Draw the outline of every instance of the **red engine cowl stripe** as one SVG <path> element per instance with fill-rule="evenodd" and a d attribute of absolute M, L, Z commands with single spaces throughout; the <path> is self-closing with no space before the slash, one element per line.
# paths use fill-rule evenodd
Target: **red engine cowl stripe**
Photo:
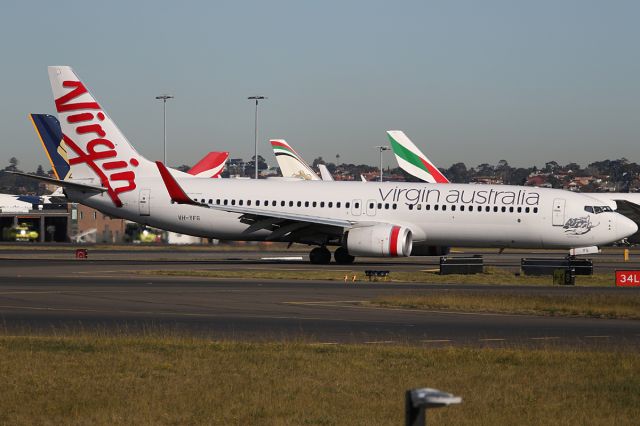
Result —
<path fill-rule="evenodd" d="M 398 256 L 397 248 L 399 235 L 400 231 L 400 226 L 393 226 L 391 231 L 390 240 L 390 245 L 389 250 L 390 256 L 394 257 Z"/>

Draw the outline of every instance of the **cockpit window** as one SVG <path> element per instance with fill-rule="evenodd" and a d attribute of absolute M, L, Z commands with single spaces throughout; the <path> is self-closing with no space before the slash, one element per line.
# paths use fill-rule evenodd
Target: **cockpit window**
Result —
<path fill-rule="evenodd" d="M 613 212 L 613 210 L 608 206 L 586 206 L 585 205 L 584 210 L 590 213 L 593 213 L 598 214 L 606 212 Z"/>

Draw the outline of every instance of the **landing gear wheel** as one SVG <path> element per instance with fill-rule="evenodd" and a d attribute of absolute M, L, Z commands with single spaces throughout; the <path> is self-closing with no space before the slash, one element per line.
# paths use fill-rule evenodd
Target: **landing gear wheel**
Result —
<path fill-rule="evenodd" d="M 325 247 L 317 247 L 312 249 L 309 255 L 310 262 L 313 264 L 326 264 L 330 263 L 331 257 L 331 252 Z"/>
<path fill-rule="evenodd" d="M 334 254 L 334 258 L 337 264 L 351 264 L 355 261 L 355 257 L 349 254 L 347 250 L 343 247 L 339 247 L 335 250 Z"/>

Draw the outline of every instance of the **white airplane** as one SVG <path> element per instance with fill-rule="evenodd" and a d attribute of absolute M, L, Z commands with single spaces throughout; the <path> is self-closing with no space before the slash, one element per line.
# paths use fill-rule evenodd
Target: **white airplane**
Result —
<path fill-rule="evenodd" d="M 297 242 L 318 246 L 310 252 L 311 263 L 328 263 L 332 255 L 327 246 L 338 246 L 333 255 L 338 263 L 352 263 L 355 256 L 403 256 L 427 254 L 431 246 L 554 248 L 567 249 L 597 246 L 617 241 L 638 231 L 637 224 L 621 215 L 602 209 L 598 215 L 593 208 L 600 202 L 585 195 L 547 188 L 530 188 L 502 185 L 402 183 L 318 182 L 298 180 L 269 180 L 203 179 L 170 171 L 160 162 L 154 163 L 139 155 L 69 66 L 51 66 L 49 72 L 55 103 L 69 155 L 72 177 L 65 180 L 35 177 L 64 187 L 69 198 L 114 216 L 184 234 L 231 240 L 264 240 Z"/>

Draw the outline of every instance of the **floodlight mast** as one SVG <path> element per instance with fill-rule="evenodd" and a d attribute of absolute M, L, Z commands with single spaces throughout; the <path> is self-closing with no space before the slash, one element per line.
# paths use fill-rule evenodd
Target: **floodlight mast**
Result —
<path fill-rule="evenodd" d="M 168 99 L 173 99 L 173 96 L 167 94 L 163 94 L 155 97 L 155 99 L 164 101 L 163 102 L 163 157 L 163 163 L 166 164 L 167 160 L 167 151 L 166 140 L 167 142 L 166 133 L 166 103 Z"/>
<path fill-rule="evenodd" d="M 254 132 L 254 152 L 255 174 L 255 179 L 258 179 L 258 147 L 257 143 L 258 121 L 258 105 L 260 100 L 265 100 L 269 98 L 262 96 L 256 95 L 246 98 L 249 100 L 255 100 L 255 109 Z"/>
<path fill-rule="evenodd" d="M 383 151 L 391 150 L 390 149 L 390 147 L 386 146 L 377 146 L 375 147 L 379 149 L 380 160 L 379 161 L 379 181 L 382 182 L 383 180 L 383 174 L 382 159 L 382 155 Z"/>

